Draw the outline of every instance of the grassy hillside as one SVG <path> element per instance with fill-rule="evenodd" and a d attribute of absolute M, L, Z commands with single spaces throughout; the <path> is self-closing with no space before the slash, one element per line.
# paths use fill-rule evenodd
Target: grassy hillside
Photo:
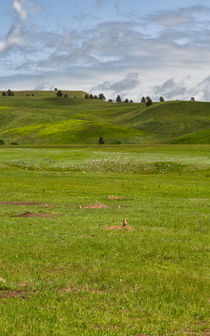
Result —
<path fill-rule="evenodd" d="M 209 128 L 196 132 L 194 132 L 190 134 L 184 135 L 186 136 L 179 137 L 170 141 L 169 143 L 178 144 L 201 144 L 199 143 L 206 144 L 210 144 L 210 128 Z"/>
<path fill-rule="evenodd" d="M 186 102 L 180 101 L 172 102 L 174 101 L 156 104 L 149 108 L 150 109 L 145 109 L 142 113 L 138 114 L 130 120 L 133 127 L 140 128 L 148 132 L 153 132 L 159 135 L 163 139 L 169 139 L 185 135 L 189 133 L 195 132 L 199 130 L 205 129 L 210 126 L 210 103 L 196 102 Z"/>
<path fill-rule="evenodd" d="M 146 109 L 144 104 L 116 104 L 95 100 L 90 100 L 84 99 L 85 92 L 79 91 L 63 91 L 64 94 L 68 94 L 68 98 L 57 98 L 55 91 L 23 91 L 15 92 L 15 97 L 2 97 L 0 91 L 0 139 L 4 140 L 7 145 L 13 142 L 21 144 L 75 144 L 82 143 L 97 144 L 99 136 L 103 137 L 106 143 L 163 143 L 167 142 L 182 143 L 210 143 L 209 136 L 209 132 L 204 130 L 210 127 L 210 103 L 190 102 L 168 102 L 155 104 L 151 107 Z"/>

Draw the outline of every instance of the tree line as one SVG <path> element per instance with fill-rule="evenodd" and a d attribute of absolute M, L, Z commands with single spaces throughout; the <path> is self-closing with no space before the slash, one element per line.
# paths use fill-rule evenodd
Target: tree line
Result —
<path fill-rule="evenodd" d="M 101 92 L 98 96 L 96 95 L 86 93 L 84 97 L 86 99 L 94 100 L 106 101 L 106 98 L 104 94 L 102 93 Z M 130 100 L 127 98 L 123 100 L 119 94 L 118 94 L 115 100 L 111 99 L 108 99 L 109 104 L 110 103 L 114 103 L 115 102 L 119 104 L 120 103 L 133 103 L 133 100 Z M 144 97 L 144 95 L 141 99 L 141 103 L 146 105 L 146 107 L 152 106 L 153 102 L 150 96 Z M 64 93 L 56 88 L 54 90 L 56 93 L 57 97 L 61 97 L 68 98 L 68 94 L 62 94 Z M 5 92 L 2 92 L 2 96 L 13 96 L 15 95 L 14 92 L 9 89 Z M 162 95 L 161 97 L 160 95 L 159 102 L 162 103 L 165 101 Z M 191 102 L 195 102 L 195 97 L 191 97 L 190 100 Z M 29 96 L 29 94 L 26 94 L 26 96 Z M 32 95 L 33 96 L 34 96 L 33 92 Z M 74 97 L 75 99 L 78 97 Z"/>

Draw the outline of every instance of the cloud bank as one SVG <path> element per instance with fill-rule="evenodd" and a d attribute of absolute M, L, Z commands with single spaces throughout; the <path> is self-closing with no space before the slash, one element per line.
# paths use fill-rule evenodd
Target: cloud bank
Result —
<path fill-rule="evenodd" d="M 79 89 L 95 93 L 105 91 L 110 98 L 114 98 L 118 93 L 138 101 L 144 95 L 149 95 L 155 99 L 162 95 L 167 99 L 189 99 L 192 95 L 201 100 L 210 100 L 209 80 L 210 76 L 209 64 L 210 54 L 210 22 L 207 17 L 210 12 L 210 8 L 206 6 L 185 7 L 172 11 L 160 11 L 143 17 L 126 20 L 121 16 L 118 21 L 102 22 L 85 30 L 69 29 L 53 31 L 41 30 L 36 26 L 31 29 L 32 23 L 27 4 L 29 0 L 13 0 L 12 7 L 15 15 L 8 34 L 0 42 L 0 65 L 2 69 L 2 74 L 0 78 L 0 88 L 23 89 L 43 88 L 44 89 L 58 87 L 65 89 Z M 106 0 L 97 0 L 97 5 L 106 5 Z M 119 5 L 118 0 L 115 5 Z"/>

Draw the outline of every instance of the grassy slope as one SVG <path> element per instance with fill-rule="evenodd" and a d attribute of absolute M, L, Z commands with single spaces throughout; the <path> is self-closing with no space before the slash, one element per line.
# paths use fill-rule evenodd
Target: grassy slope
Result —
<path fill-rule="evenodd" d="M 196 144 L 210 144 L 210 128 L 209 128 L 196 132 L 191 133 L 181 137 L 176 138 L 170 141 L 170 143 L 175 144 Z"/>
<path fill-rule="evenodd" d="M 20 92 L 16 93 L 15 97 L 0 97 L 0 136 L 6 143 L 15 142 L 29 144 L 33 143 L 44 144 L 97 143 L 99 136 L 103 136 L 107 143 L 154 143 L 167 142 L 190 133 L 205 129 L 210 126 L 210 104 L 197 102 L 193 103 L 187 102 L 168 102 L 161 104 L 154 104 L 150 109 L 145 109 L 144 104 L 112 104 L 95 100 L 92 101 L 84 99 L 84 92 L 72 92 L 64 91 L 70 96 L 67 99 L 55 97 L 55 92 L 34 92 L 35 97 L 25 95 L 32 92 Z M 188 138 L 188 142 L 197 143 L 209 143 L 209 138 L 204 131 L 204 137 Z M 176 140 L 181 143 L 183 138 Z"/>
<path fill-rule="evenodd" d="M 168 102 L 153 105 L 150 109 L 144 110 L 141 114 L 130 120 L 133 126 L 151 132 L 158 134 L 164 138 L 171 138 L 180 136 L 210 127 L 210 103 L 194 102 L 196 103 L 186 102 Z"/>

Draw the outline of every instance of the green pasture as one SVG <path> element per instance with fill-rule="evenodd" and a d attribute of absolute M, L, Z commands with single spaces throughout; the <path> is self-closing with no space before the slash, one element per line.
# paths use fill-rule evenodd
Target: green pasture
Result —
<path fill-rule="evenodd" d="M 112 145 L 106 146 L 12 147 L 0 146 L 0 202 L 37 202 L 42 204 L 28 205 L 0 204 L 0 335 L 5 336 L 84 336 L 189 336 L 209 336 L 208 319 L 209 289 L 209 238 L 208 231 L 210 220 L 210 145 L 172 145 L 140 146 Z M 121 226 L 125 217 L 131 230 L 103 230 L 111 226 Z M 52 215 L 52 217 L 13 217 L 27 212 Z M 109 207 L 96 209 L 84 208 L 99 202 Z M 122 197 L 123 199 L 110 199 L 109 196 Z"/>

